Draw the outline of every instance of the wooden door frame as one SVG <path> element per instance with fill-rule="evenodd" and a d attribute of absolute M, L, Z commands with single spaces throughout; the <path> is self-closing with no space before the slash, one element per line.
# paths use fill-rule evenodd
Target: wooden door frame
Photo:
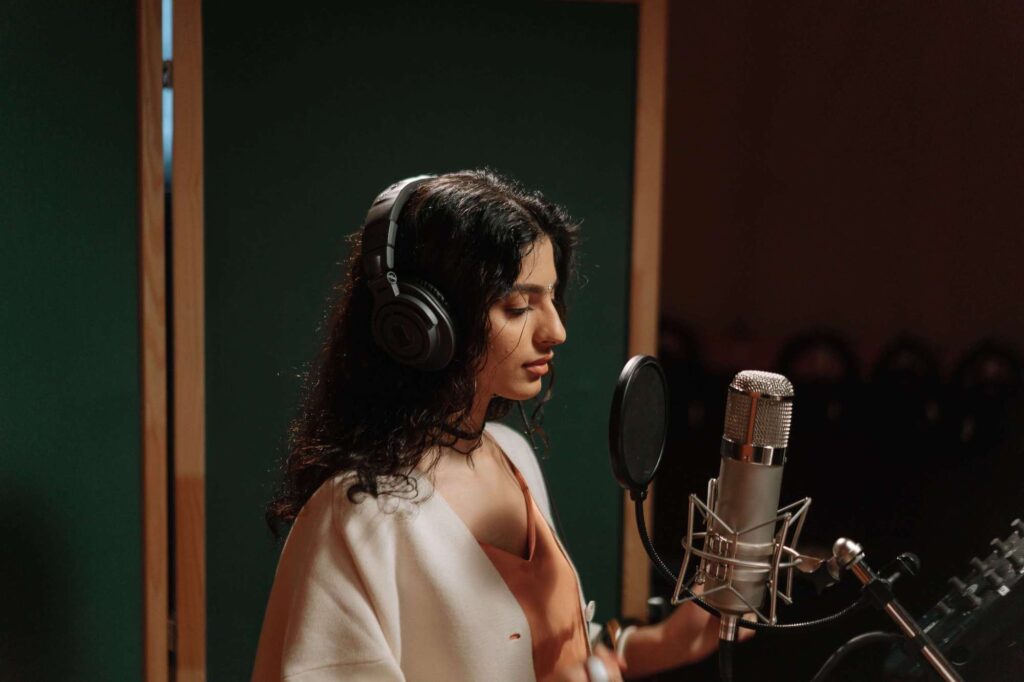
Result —
<path fill-rule="evenodd" d="M 205 461 L 206 457 L 204 228 L 202 15 L 201 0 L 173 0 L 173 35 L 174 91 L 172 179 L 173 383 L 174 552 L 176 642 L 175 646 L 175 682 L 203 682 L 206 678 L 206 604 Z"/>
<path fill-rule="evenodd" d="M 163 144 L 163 66 L 160 0 L 137 0 L 139 171 L 139 268 L 142 407 L 141 411 L 143 527 L 143 675 L 148 682 L 199 682 L 206 678 L 205 557 L 205 423 L 202 72 L 201 0 L 175 0 L 173 11 L 173 77 L 174 103 L 172 175 L 173 180 L 170 254 L 166 231 Z M 173 436 L 174 549 L 169 545 L 168 436 Z M 167 269 L 171 272 L 173 310 L 167 311 Z M 170 562 L 174 560 L 174 605 L 169 604 Z M 174 353 L 169 366 L 167 340 L 169 319 Z M 168 403 L 168 385 L 173 387 L 173 404 Z M 170 662 L 169 651 L 174 651 L 174 666 Z"/>
<path fill-rule="evenodd" d="M 166 273 L 164 171 L 162 128 L 163 67 L 160 0 L 137 0 L 138 169 L 139 271 L 140 364 L 141 406 L 143 594 L 143 675 L 148 682 L 168 682 L 169 618 L 169 599 L 167 456 L 168 442 Z"/>

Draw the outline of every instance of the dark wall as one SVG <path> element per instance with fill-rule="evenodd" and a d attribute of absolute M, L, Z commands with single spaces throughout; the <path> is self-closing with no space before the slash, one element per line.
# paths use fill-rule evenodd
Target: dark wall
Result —
<path fill-rule="evenodd" d="M 0 10 L 0 378 L 0 585 L 0 680 L 138 679 L 142 671 L 141 632 L 140 416 L 138 330 L 135 4 L 69 0 L 60 2 L 5 2 Z"/>
<path fill-rule="evenodd" d="M 583 221 L 582 277 L 570 295 L 569 340 L 560 353 L 557 394 L 546 413 L 552 445 L 547 478 L 588 597 L 597 600 L 600 617 L 611 617 L 618 609 L 620 498 L 607 465 L 606 418 L 612 385 L 625 358 L 635 65 L 636 7 L 580 3 L 453 4 L 408 2 L 351 6 L 325 2 L 288 7 L 259 2 L 242 12 L 214 3 L 205 5 L 207 376 L 208 631 L 210 680 L 242 679 L 249 672 L 278 551 L 262 522 L 263 506 L 271 494 L 277 460 L 284 454 L 287 424 L 297 408 L 299 376 L 314 356 L 325 303 L 347 253 L 345 237 L 359 227 L 371 198 L 391 181 L 408 175 L 488 165 L 542 191 Z"/>
<path fill-rule="evenodd" d="M 671 201 L 666 208 L 664 310 L 720 341 L 740 320 L 757 334 L 775 340 L 813 326 L 829 326 L 851 337 L 869 355 L 898 332 L 912 332 L 933 342 L 943 356 L 957 354 L 986 333 L 1024 346 L 1024 322 L 1014 290 L 1022 283 L 1018 260 L 1024 249 L 1024 209 L 1016 192 L 1024 167 L 1024 68 L 1018 56 L 1024 9 L 1019 3 L 953 1 L 924 5 L 909 3 L 673 3 L 670 48 L 666 180 Z"/>

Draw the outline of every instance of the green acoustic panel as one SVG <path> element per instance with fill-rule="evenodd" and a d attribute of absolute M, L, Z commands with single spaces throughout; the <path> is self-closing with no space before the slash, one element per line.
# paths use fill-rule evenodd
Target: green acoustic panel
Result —
<path fill-rule="evenodd" d="M 287 425 L 297 406 L 300 376 L 314 356 L 326 300 L 347 255 L 346 236 L 357 229 L 373 196 L 393 180 L 421 172 L 440 172 L 487 165 L 541 190 L 583 222 L 582 276 L 570 295 L 569 340 L 560 351 L 557 396 L 547 409 L 552 450 L 545 464 L 570 551 L 602 619 L 618 612 L 620 497 L 607 463 L 607 413 L 614 382 L 625 358 L 635 90 L 636 6 L 598 3 L 362 3 L 315 2 L 296 5 L 248 3 L 244 11 L 211 2 L 204 6 L 206 179 L 207 479 L 208 630 L 210 680 L 242 680 L 249 672 L 279 549 L 263 525 L 262 510 L 273 489 L 275 464 L 285 449 Z"/>
<path fill-rule="evenodd" d="M 136 680 L 142 675 L 139 349 L 137 259 L 136 39 L 134 3 L 79 0 L 47 2 L 18 0 L 0 5 L 0 510 L 0 680 Z"/>

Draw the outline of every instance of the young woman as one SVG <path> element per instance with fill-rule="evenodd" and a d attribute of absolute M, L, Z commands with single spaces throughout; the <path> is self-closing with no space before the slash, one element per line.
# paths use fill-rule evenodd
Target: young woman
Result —
<path fill-rule="evenodd" d="M 488 171 L 467 171 L 400 182 L 377 197 L 362 231 L 354 235 L 348 272 L 329 316 L 321 355 L 308 376 L 303 410 L 295 421 L 280 494 L 268 507 L 268 519 L 275 528 L 291 524 L 276 574 L 260 638 L 253 679 L 310 682 L 325 680 L 617 680 L 684 664 L 709 655 L 717 643 L 717 624 L 693 605 L 685 605 L 660 625 L 630 629 L 615 651 L 590 646 L 590 624 L 575 570 L 552 528 L 548 497 L 533 449 L 518 432 L 497 422 L 518 402 L 538 397 L 545 374 L 551 379 L 539 405 L 550 399 L 557 349 L 566 339 L 564 294 L 573 273 L 577 228 L 559 207 Z"/>

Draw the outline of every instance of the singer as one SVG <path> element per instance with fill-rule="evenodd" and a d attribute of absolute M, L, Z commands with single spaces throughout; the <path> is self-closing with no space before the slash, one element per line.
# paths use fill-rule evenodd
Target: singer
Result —
<path fill-rule="evenodd" d="M 566 340 L 564 292 L 572 275 L 578 228 L 560 207 L 489 171 L 467 171 L 400 182 L 378 196 L 362 229 L 351 237 L 352 254 L 327 319 L 322 350 L 308 374 L 303 405 L 293 424 L 279 492 L 268 506 L 267 519 L 277 534 L 290 525 L 264 618 L 252 679 L 315 682 L 327 680 L 581 680 L 617 680 L 686 664 L 710 655 L 718 644 L 718 621 L 688 603 L 659 625 L 628 628 L 613 652 L 590 643 L 590 628 L 578 576 L 554 529 L 546 488 L 532 446 L 519 432 L 497 422 L 521 401 L 539 396 L 545 374 L 550 380 L 539 406 L 551 399 L 556 348 Z M 529 426 L 546 444 L 537 409 Z"/>

